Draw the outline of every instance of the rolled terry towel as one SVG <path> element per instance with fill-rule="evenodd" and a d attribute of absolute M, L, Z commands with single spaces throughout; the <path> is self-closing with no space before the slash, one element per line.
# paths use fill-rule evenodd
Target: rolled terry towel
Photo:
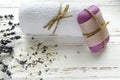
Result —
<path fill-rule="evenodd" d="M 37 3 L 33 2 L 35 3 L 22 3 L 20 8 L 19 9 L 19 13 L 20 25 L 22 30 L 25 34 L 38 35 L 47 35 L 52 34 L 53 30 L 55 29 L 57 21 L 54 25 L 53 25 L 51 29 L 49 31 L 47 28 L 43 28 L 45 25 L 49 23 L 49 21 L 51 21 L 54 17 L 58 15 L 60 7 L 60 3 L 58 2 L 41 2 Z M 81 37 L 82 36 L 81 32 L 82 33 L 79 27 L 79 24 L 77 22 L 77 17 L 78 15 L 83 9 L 88 7 L 90 5 L 88 4 L 84 5 L 86 4 L 77 3 L 62 3 L 62 11 L 64 10 L 67 4 L 69 5 L 69 8 L 65 15 L 65 16 L 74 15 L 71 17 L 60 19 L 58 26 L 55 33 L 56 35 L 73 36 L 77 36 Z"/>

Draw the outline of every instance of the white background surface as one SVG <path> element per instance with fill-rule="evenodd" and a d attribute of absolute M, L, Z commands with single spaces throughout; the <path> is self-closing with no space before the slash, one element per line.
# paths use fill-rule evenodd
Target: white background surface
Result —
<path fill-rule="evenodd" d="M 61 2 L 71 2 L 88 3 L 95 4 L 99 5 L 102 11 L 103 15 L 105 19 L 110 21 L 110 23 L 108 26 L 108 27 L 110 34 L 110 41 L 104 51 L 98 52 L 101 54 L 97 55 L 92 55 L 90 51 L 88 49 L 84 42 L 79 42 L 79 38 L 75 38 L 72 40 L 69 39 L 70 42 L 74 42 L 68 45 L 69 42 L 64 39 L 61 42 L 62 45 L 58 47 L 57 51 L 58 51 L 57 59 L 54 63 L 50 65 L 51 71 L 51 75 L 47 74 L 45 75 L 47 79 L 56 80 L 96 80 L 119 80 L 120 78 L 120 21 L 119 23 L 120 15 L 120 0 L 80 0 L 61 0 Z M 6 12 L 15 14 L 17 16 L 16 19 L 17 21 L 18 19 L 18 10 L 19 2 L 24 1 L 24 0 L 0 0 L 0 14 L 6 13 Z M 21 45 L 17 48 L 20 48 L 24 46 L 24 40 L 25 38 L 23 37 L 22 41 L 21 39 Z M 44 0 L 30 0 L 32 1 L 46 1 Z M 18 33 L 24 36 L 20 31 L 18 29 Z M 50 0 L 53 1 L 60 1 L 58 0 Z M 67 59 L 64 58 L 64 56 L 67 56 Z M 56 71 L 54 71 L 54 69 L 59 69 Z M 20 54 L 16 52 L 15 54 Z M 17 43 L 14 45 L 18 45 Z M 27 1 L 29 1 L 29 0 L 25 0 Z M 76 40 L 76 42 L 73 41 Z M 20 45 L 20 42 L 19 43 Z"/>

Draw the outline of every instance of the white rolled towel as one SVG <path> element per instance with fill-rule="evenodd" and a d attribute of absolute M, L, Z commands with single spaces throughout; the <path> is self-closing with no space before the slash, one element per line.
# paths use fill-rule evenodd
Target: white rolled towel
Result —
<path fill-rule="evenodd" d="M 35 3 L 37 2 L 32 2 L 30 3 L 22 3 L 19 9 L 19 13 L 20 25 L 22 30 L 25 34 L 38 35 L 47 35 L 52 34 L 53 31 L 56 25 L 56 23 L 54 24 L 50 30 L 44 29 L 43 27 L 56 16 L 58 15 L 60 7 L 60 3 L 58 2 L 39 2 Z M 63 11 L 66 5 L 69 4 L 69 8 L 66 14 L 66 16 L 73 15 L 73 17 L 72 17 L 61 19 L 58 25 L 58 27 L 55 33 L 57 35 L 71 36 L 75 37 L 73 36 L 80 36 L 78 37 L 82 36 L 82 31 L 81 33 L 80 27 L 77 21 L 77 17 L 80 12 L 85 8 L 89 7 L 89 4 L 73 3 L 62 3 L 62 11 Z"/>

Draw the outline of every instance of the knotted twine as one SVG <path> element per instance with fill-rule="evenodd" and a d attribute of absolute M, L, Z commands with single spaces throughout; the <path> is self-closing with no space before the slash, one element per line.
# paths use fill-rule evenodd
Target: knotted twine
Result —
<path fill-rule="evenodd" d="M 54 35 L 58 27 L 58 25 L 61 19 L 72 17 L 74 15 L 65 16 L 65 15 L 67 12 L 69 8 L 69 7 L 68 3 L 63 11 L 62 13 L 62 4 L 60 4 L 60 7 L 58 15 L 54 17 L 51 21 L 47 22 L 49 23 L 47 24 L 42 28 L 48 28 L 49 31 L 52 27 L 54 23 L 55 25 L 55 21 L 56 23 L 57 21 L 55 29 L 54 28 L 53 33 Z"/>

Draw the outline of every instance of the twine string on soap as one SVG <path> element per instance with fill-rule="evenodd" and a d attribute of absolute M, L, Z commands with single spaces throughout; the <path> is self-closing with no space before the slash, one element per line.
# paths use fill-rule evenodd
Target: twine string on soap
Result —
<path fill-rule="evenodd" d="M 72 17 L 74 15 L 65 16 L 65 15 L 67 12 L 69 8 L 69 7 L 68 3 L 63 11 L 62 13 L 62 4 L 60 4 L 60 7 L 58 15 L 54 17 L 51 21 L 47 22 L 49 23 L 47 24 L 42 28 L 48 28 L 48 30 L 50 30 L 55 22 L 57 22 L 56 25 L 55 30 L 54 28 L 53 33 L 54 35 L 58 27 L 58 25 L 61 19 Z"/>
<path fill-rule="evenodd" d="M 98 27 L 98 29 L 90 33 L 84 34 L 83 35 L 88 38 L 91 37 L 99 32 L 100 32 L 101 36 L 102 39 L 104 44 L 103 47 L 105 47 L 106 43 L 104 39 L 104 33 L 103 35 L 104 31 L 105 28 L 109 22 L 106 22 L 102 25 L 99 23 L 95 16 L 90 10 L 86 9 L 83 9 L 86 11 L 92 16 L 95 22 Z"/>

